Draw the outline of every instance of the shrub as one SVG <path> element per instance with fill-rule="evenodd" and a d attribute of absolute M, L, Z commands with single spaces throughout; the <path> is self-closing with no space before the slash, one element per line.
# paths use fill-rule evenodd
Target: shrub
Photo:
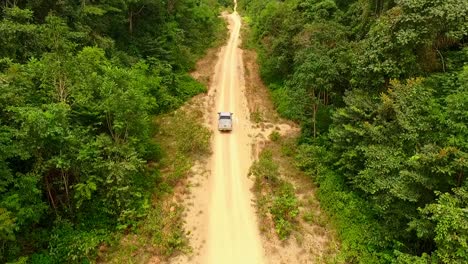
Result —
<path fill-rule="evenodd" d="M 211 132 L 205 127 L 198 122 L 195 117 L 187 114 L 179 110 L 175 115 L 176 115 L 172 122 L 172 126 L 168 130 L 169 133 L 176 133 L 177 145 L 179 149 L 182 153 L 189 153 L 193 155 L 202 155 L 210 153 L 210 144 Z"/>
<path fill-rule="evenodd" d="M 250 119 L 255 123 L 259 123 L 263 122 L 263 117 L 261 112 L 257 110 L 253 112 L 252 111 Z"/>
<path fill-rule="evenodd" d="M 49 249 L 50 255 L 55 263 L 82 263 L 91 262 L 96 259 L 97 254 L 96 249 L 100 244 L 108 239 L 108 235 L 107 231 L 96 229 L 89 231 L 76 229 L 70 222 L 62 221 L 55 225 L 55 227 L 50 238 Z M 41 257 L 40 260 L 49 259 L 46 257 Z"/>
<path fill-rule="evenodd" d="M 290 234 L 292 230 L 292 223 L 295 219 L 299 212 L 297 198 L 296 198 L 293 186 L 289 183 L 283 182 L 282 183 L 275 193 L 270 211 L 273 216 L 277 233 L 282 240 L 286 239 Z"/>
<path fill-rule="evenodd" d="M 295 192 L 293 186 L 281 179 L 279 171 L 279 165 L 274 162 L 272 152 L 268 150 L 264 150 L 260 155 L 259 160 L 254 162 L 250 170 L 251 174 L 255 176 L 255 188 L 257 195 L 257 204 L 259 211 L 261 217 L 266 217 L 268 210 L 273 217 L 273 220 L 276 232 L 281 240 L 288 238 L 293 228 L 292 224 L 299 213 L 298 206 L 298 202 L 295 196 Z M 264 195 L 264 191 L 269 194 Z"/>
<path fill-rule="evenodd" d="M 147 239 L 142 243 L 149 243 L 156 247 L 159 252 L 168 257 L 177 251 L 185 251 L 188 247 L 188 240 L 183 230 L 182 219 L 183 207 L 174 205 L 173 210 L 166 208 L 160 205 L 157 205 L 150 211 L 148 216 L 141 231 L 144 239 Z"/>
<path fill-rule="evenodd" d="M 275 229 L 280 239 L 280 240 L 284 240 L 288 238 L 292 231 L 292 224 L 288 221 L 282 218 L 280 218 L 276 221 L 275 222 Z"/>
<path fill-rule="evenodd" d="M 279 190 L 275 192 L 272 206 L 270 210 L 274 217 L 278 219 L 281 218 L 290 221 L 294 220 L 294 218 L 299 214 L 298 207 L 298 202 L 295 196 L 294 190 L 293 186 L 289 183 L 283 182 Z"/>
<path fill-rule="evenodd" d="M 281 137 L 280 133 L 277 131 L 273 131 L 269 136 L 270 140 L 274 142 L 278 141 Z"/>
<path fill-rule="evenodd" d="M 254 162 L 251 167 L 250 171 L 256 178 L 256 183 L 261 183 L 265 181 L 269 184 L 273 184 L 273 185 L 277 183 L 280 175 L 278 171 L 279 167 L 273 160 L 272 151 L 263 151 L 260 155 L 259 160 Z"/>

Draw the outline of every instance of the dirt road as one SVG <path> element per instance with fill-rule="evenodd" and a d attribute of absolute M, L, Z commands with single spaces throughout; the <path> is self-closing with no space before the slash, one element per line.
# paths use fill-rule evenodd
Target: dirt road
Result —
<path fill-rule="evenodd" d="M 211 81 L 205 104 L 206 108 L 206 122 L 214 132 L 212 143 L 213 156 L 204 164 L 197 164 L 193 170 L 195 175 L 190 180 L 193 187 L 187 202 L 186 228 L 190 233 L 191 246 L 195 250 L 191 256 L 184 256 L 174 259 L 172 263 L 211 263 L 215 264 L 240 263 L 264 263 L 264 255 L 253 200 L 254 196 L 251 192 L 252 182 L 247 176 L 252 160 L 251 146 L 252 140 L 249 136 L 251 130 L 250 115 L 245 96 L 245 91 L 242 55 L 242 51 L 239 47 L 241 20 L 239 13 L 224 14 L 229 24 L 230 36 L 227 45 L 221 48 Z M 217 114 L 220 111 L 234 112 L 234 127 L 232 133 L 221 133 L 217 131 Z"/>
<path fill-rule="evenodd" d="M 250 191 L 251 183 L 247 177 L 248 171 L 251 164 L 251 141 L 248 134 L 250 128 L 249 113 L 243 87 L 243 71 L 241 51 L 238 47 L 241 22 L 240 16 L 235 12 L 229 16 L 231 35 L 227 46 L 216 70 L 214 82 L 216 86 L 216 110 L 221 111 L 230 111 L 234 113 L 234 130 L 230 133 L 214 133 L 214 157 L 212 167 L 212 183 L 209 189 L 210 194 L 209 223 L 207 245 L 207 258 L 205 263 L 263 263 L 263 254 L 252 200 L 253 196 Z M 215 127 L 217 122 L 212 122 Z"/>

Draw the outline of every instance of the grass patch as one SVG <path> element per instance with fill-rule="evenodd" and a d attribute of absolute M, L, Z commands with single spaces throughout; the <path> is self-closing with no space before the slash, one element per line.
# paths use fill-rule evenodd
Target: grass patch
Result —
<path fill-rule="evenodd" d="M 275 130 L 276 131 L 274 131 L 269 135 L 269 139 L 274 142 L 278 142 L 276 141 L 280 140 L 281 136 L 279 132 Z"/>
<path fill-rule="evenodd" d="M 257 124 L 262 122 L 264 121 L 262 113 L 260 111 L 256 110 L 257 111 L 253 111 L 250 115 L 250 120 L 255 123 Z"/>

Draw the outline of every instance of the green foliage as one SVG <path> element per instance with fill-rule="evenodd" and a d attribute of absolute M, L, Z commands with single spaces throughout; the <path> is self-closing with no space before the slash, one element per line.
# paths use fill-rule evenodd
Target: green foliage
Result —
<path fill-rule="evenodd" d="M 273 216 L 275 223 L 276 231 L 280 239 L 283 240 L 287 238 L 290 234 L 293 229 L 292 225 L 295 219 L 299 212 L 298 207 L 298 202 L 292 185 L 283 181 L 273 195 L 270 211 Z"/>
<path fill-rule="evenodd" d="M 181 218 L 182 218 L 183 208 L 179 206 L 170 212 L 164 212 L 161 207 L 153 209 L 148 216 L 143 228 L 140 232 L 151 238 L 151 244 L 159 246 L 162 254 L 166 256 L 171 256 L 175 251 L 188 249 L 188 240 L 185 234 Z"/>
<path fill-rule="evenodd" d="M 299 213 L 298 205 L 298 201 L 295 195 L 294 187 L 289 183 L 280 178 L 279 166 L 273 159 L 273 153 L 268 150 L 264 150 L 260 155 L 259 160 L 254 162 L 250 169 L 250 173 L 255 177 L 255 187 L 257 195 L 257 204 L 262 215 L 262 217 L 266 217 L 267 210 L 272 216 L 276 232 L 281 240 L 286 240 L 294 229 L 294 224 Z"/>
<path fill-rule="evenodd" d="M 185 177 L 191 167 L 195 157 L 202 157 L 211 153 L 210 142 L 212 133 L 205 126 L 201 125 L 200 119 L 203 113 L 198 109 L 193 109 L 193 111 L 178 110 L 172 113 L 163 116 L 158 122 L 158 136 L 165 151 L 162 156 L 161 163 L 170 168 L 168 175 L 168 182 L 174 185 L 179 180 Z"/>
<path fill-rule="evenodd" d="M 3 19 L 0 25 L 0 41 L 1 45 L 0 54 L 0 58 L 8 57 L 13 59 L 17 59 L 24 62 L 25 61 L 32 56 L 38 55 L 43 50 L 41 45 L 37 46 L 40 32 L 37 24 L 32 23 L 33 18 L 33 14 L 32 10 L 22 9 L 15 7 L 3 9 Z"/>
<path fill-rule="evenodd" d="M 281 217 L 277 217 L 275 223 L 275 228 L 280 240 L 284 240 L 288 238 L 293 228 L 292 224 L 283 218 Z"/>
<path fill-rule="evenodd" d="M 283 87 L 279 87 L 281 88 L 272 89 L 272 99 L 276 109 L 282 117 L 297 121 L 301 118 L 301 109 L 298 104 L 293 104 L 293 97 L 294 95 L 289 92 L 289 90 Z"/>
<path fill-rule="evenodd" d="M 280 175 L 278 170 L 279 166 L 273 161 L 273 154 L 269 151 L 263 151 L 260 155 L 259 160 L 253 163 L 250 169 L 250 173 L 255 176 L 255 181 L 258 187 L 265 181 L 269 184 L 274 185 L 278 183 Z"/>
<path fill-rule="evenodd" d="M 324 160 L 328 160 L 330 157 L 328 156 L 329 154 L 325 148 L 320 146 L 303 144 L 299 148 L 295 158 L 296 160 L 296 166 L 307 173 L 309 175 L 313 177 L 320 175 L 321 172 L 327 168 L 323 162 Z"/>
<path fill-rule="evenodd" d="M 62 222 L 56 224 L 50 238 L 49 247 L 50 256 L 52 261 L 50 262 L 59 263 L 91 263 L 96 257 L 96 253 L 95 248 L 108 238 L 107 230 L 93 230 L 89 231 L 81 230 L 75 230 L 71 224 L 66 222 Z M 38 260 L 33 257 L 33 260 Z"/>
<path fill-rule="evenodd" d="M 178 110 L 165 116 L 164 117 L 159 126 L 161 136 L 167 137 L 173 140 L 175 142 L 170 144 L 176 149 L 173 149 L 183 155 L 194 157 L 202 156 L 211 153 L 210 145 L 211 133 L 209 129 L 200 124 L 199 119 L 202 115 L 199 109 L 192 109 L 188 111 L 182 110 Z M 186 136 L 190 134 L 190 138 Z"/>
<path fill-rule="evenodd" d="M 189 173 L 195 159 L 210 153 L 210 142 L 211 132 L 201 124 L 202 113 L 197 109 L 190 111 L 185 107 L 176 111 L 156 117 L 154 122 L 156 129 L 154 141 L 161 142 L 161 149 L 160 158 L 155 165 L 162 173 L 157 175 L 155 179 L 158 183 L 155 187 L 151 200 L 146 203 L 147 211 L 141 220 L 131 224 L 136 234 L 131 234 L 111 245 L 108 253 L 103 256 L 105 262 L 118 263 L 144 262 L 149 261 L 149 257 L 155 254 L 165 257 L 169 257 L 179 252 L 186 252 L 191 250 L 188 244 L 188 239 L 183 226 L 183 217 L 184 207 L 172 201 L 173 190 Z M 187 140 L 187 134 L 191 135 L 189 144 Z"/>
<path fill-rule="evenodd" d="M 327 167 L 329 155 L 325 149 L 321 147 L 310 145 L 302 145 L 296 157 L 298 166 L 314 179 L 319 186 L 317 196 L 320 201 L 321 206 L 329 215 L 340 232 L 342 247 L 339 258 L 347 260 L 352 260 L 356 263 L 387 263 L 386 260 L 391 259 L 390 252 L 385 252 L 387 248 L 392 245 L 392 238 L 387 236 L 385 228 L 379 225 L 378 220 L 379 216 L 369 203 L 347 188 L 344 179 L 332 171 Z"/>
<path fill-rule="evenodd" d="M 468 220 L 466 208 L 468 204 L 468 194 L 467 189 L 462 187 L 453 190 L 453 194 L 447 193 L 441 194 L 440 192 L 436 203 L 428 205 L 420 211 L 435 225 L 434 230 L 436 234 L 434 240 L 437 245 L 437 249 L 435 252 L 435 256 L 443 263 L 462 263 L 468 261 Z"/>
<path fill-rule="evenodd" d="M 274 131 L 269 135 L 269 139 L 274 142 L 278 141 L 279 139 L 280 141 L 281 136 L 279 132 L 275 130 L 276 131 Z"/>
<path fill-rule="evenodd" d="M 295 164 L 307 173 L 319 186 L 318 195 L 322 206 L 332 217 L 342 240 L 342 261 L 350 263 L 466 263 L 466 214 L 462 212 L 468 170 L 467 141 L 468 72 L 466 52 L 468 1 L 420 0 L 357 0 L 349 1 L 337 0 L 279 1 L 249 0 L 240 4 L 249 16 L 249 25 L 252 29 L 249 43 L 258 50 L 262 77 L 271 89 L 275 106 L 282 116 L 299 122 L 302 127 L 302 136 Z"/>
<path fill-rule="evenodd" d="M 257 123 L 261 123 L 263 120 L 262 113 L 259 111 L 254 111 L 253 113 L 252 111 L 250 118 L 253 122 Z"/>
<path fill-rule="evenodd" d="M 337 110 L 334 116 L 334 124 L 329 135 L 332 140 L 335 165 L 339 170 L 348 186 L 358 193 L 364 193 L 371 207 L 379 213 L 382 222 L 387 223 L 385 233 L 400 243 L 411 243 L 414 247 L 414 230 L 418 235 L 421 245 L 412 250 L 434 250 L 436 257 L 441 246 L 437 243 L 437 231 L 417 209 L 435 200 L 434 192 L 447 192 L 463 183 L 466 169 L 465 161 L 466 152 L 465 143 L 455 145 L 448 140 L 452 138 L 459 138 L 460 131 L 447 129 L 447 119 L 453 125 L 465 122 L 464 118 L 453 120 L 454 116 L 449 112 L 451 108 L 460 106 L 444 104 L 444 100 L 435 100 L 432 87 L 421 80 L 411 80 L 404 84 L 396 81 L 392 82 L 393 87 L 386 93 L 382 93 L 380 97 L 370 97 L 360 91 L 354 91 L 348 94 L 345 99 L 347 107 Z M 457 97 L 463 102 L 465 88 L 456 90 L 452 89 L 445 98 Z M 304 168 L 320 168 L 318 164 L 306 160 Z M 424 241 L 436 241 L 436 248 L 424 248 Z M 401 250 L 396 246 L 386 246 L 397 250 Z M 407 227 L 407 232 L 396 231 Z M 419 219 L 411 222 L 407 219 Z"/>
<path fill-rule="evenodd" d="M 203 92 L 207 89 L 190 77 L 186 72 L 193 67 L 195 61 L 223 32 L 224 26 L 217 14 L 218 5 L 216 1 L 201 1 L 186 0 L 165 4 L 157 1 L 134 0 L 130 1 L 5 1 L 0 8 L 0 262 L 29 261 L 36 263 L 79 263 L 95 261 L 97 247 L 115 230 L 135 227 L 148 212 L 150 196 L 158 182 L 159 174 L 155 168 L 146 164 L 157 162 L 162 158 L 161 142 L 153 142 L 152 115 L 165 113 L 179 107 L 192 96 Z M 208 152 L 209 132 L 194 126 L 199 139 L 185 144 L 182 150 L 194 153 Z M 179 244 L 175 237 L 171 244 Z"/>
<path fill-rule="evenodd" d="M 371 96 L 360 90 L 349 92 L 344 99 L 346 107 L 337 109 L 333 117 L 333 124 L 328 135 L 331 147 L 314 145 L 301 145 L 297 157 L 297 165 L 314 178 L 320 187 L 318 195 L 322 206 L 332 215 L 340 230 L 344 250 L 343 255 L 346 259 L 358 258 L 359 262 L 365 263 L 378 261 L 384 263 L 394 258 L 393 253 L 399 257 L 397 263 L 408 263 L 415 261 L 428 264 L 431 258 L 440 259 L 443 263 L 464 262 L 464 242 L 444 237 L 452 232 L 456 233 L 455 237 L 464 239 L 464 223 L 457 223 L 454 219 L 464 219 L 463 213 L 459 216 L 449 214 L 457 212 L 457 207 L 463 207 L 463 198 L 449 198 L 464 193 L 451 188 L 462 186 L 465 182 L 466 164 L 466 138 L 464 126 L 466 122 L 464 113 L 454 110 L 465 106 L 466 90 L 463 85 L 454 89 L 465 76 L 466 69 L 459 74 L 459 78 L 441 92 L 446 98 L 434 99 L 433 80 L 425 81 L 421 79 L 411 80 L 404 84 L 397 81 L 392 81 L 392 88 L 378 96 Z M 446 216 L 453 225 L 437 228 L 439 217 Z M 437 192 L 443 192 L 438 201 L 445 205 L 450 201 L 450 208 L 434 204 Z M 368 230 L 370 237 L 365 236 L 355 230 Z M 454 240 L 454 244 L 446 247 L 452 250 L 444 250 L 444 244 Z M 422 257 L 417 257 L 411 254 L 422 251 Z M 456 98 L 458 103 L 446 103 Z M 430 248 L 431 240 L 436 244 Z M 447 129 L 449 124 L 455 129 Z M 432 257 L 428 254 L 432 249 Z M 407 249 L 410 245 L 413 251 Z M 331 168 L 337 169 L 332 173 Z M 369 251 L 369 244 L 373 245 Z"/>
<path fill-rule="evenodd" d="M 15 220 L 16 219 L 12 218 L 11 212 L 8 211 L 4 208 L 0 208 L 0 235 L 1 235 L 0 239 L 3 241 L 10 241 L 15 239 L 14 233 L 15 227 Z"/>

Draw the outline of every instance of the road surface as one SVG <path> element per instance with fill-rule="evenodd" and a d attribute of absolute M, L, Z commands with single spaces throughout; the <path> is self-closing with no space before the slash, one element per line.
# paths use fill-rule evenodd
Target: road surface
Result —
<path fill-rule="evenodd" d="M 241 24 L 241 18 L 235 11 L 228 16 L 230 28 L 230 37 L 227 45 L 222 51 L 215 73 L 212 89 L 216 89 L 216 111 L 229 111 L 234 113 L 234 127 L 232 133 L 220 133 L 215 130 L 213 145 L 213 158 L 211 165 L 212 177 L 208 192 L 210 193 L 208 229 L 205 263 L 244 263 L 263 263 L 263 252 L 253 202 L 253 195 L 250 190 L 252 184 L 247 177 L 252 160 L 251 155 L 251 140 L 248 135 L 250 127 L 249 112 L 243 88 L 243 79 L 242 52 L 239 48 L 239 36 Z M 217 121 L 211 122 L 216 130 Z"/>
<path fill-rule="evenodd" d="M 208 93 L 203 99 L 204 103 L 200 107 L 204 108 L 206 124 L 213 130 L 212 146 L 213 154 L 205 164 L 198 162 L 191 170 L 195 173 L 190 180 L 190 192 L 185 202 L 186 206 L 185 228 L 190 234 L 190 242 L 194 254 L 182 255 L 172 259 L 171 263 L 178 264 L 230 264 L 259 264 L 264 263 L 264 254 L 253 200 L 254 196 L 251 191 L 253 183 L 247 176 L 252 162 L 252 145 L 250 115 L 245 96 L 245 89 L 242 56 L 242 51 L 239 47 L 240 39 L 241 18 L 235 10 L 233 13 L 224 15 L 229 24 L 230 37 L 227 44 L 221 48 L 214 69 Z M 217 112 L 234 112 L 234 120 L 233 131 L 226 133 L 217 132 Z"/>

